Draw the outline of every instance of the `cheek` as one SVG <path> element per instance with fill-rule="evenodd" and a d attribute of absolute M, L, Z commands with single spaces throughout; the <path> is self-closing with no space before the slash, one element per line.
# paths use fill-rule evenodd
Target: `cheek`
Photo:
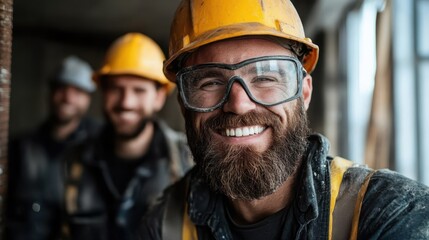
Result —
<path fill-rule="evenodd" d="M 215 112 L 203 113 L 194 113 L 193 122 L 193 124 L 197 132 L 200 133 L 204 127 L 204 126 L 208 120 L 212 117 L 217 115 L 218 114 L 223 114 L 218 112 L 220 111 L 218 110 L 213 111 Z"/>
<path fill-rule="evenodd" d="M 202 126 L 202 119 L 199 117 L 195 117 L 193 120 L 193 125 L 196 130 L 197 131 L 199 132 Z"/>
<path fill-rule="evenodd" d="M 51 102 L 55 103 L 53 104 L 58 104 L 62 102 L 63 96 L 62 94 L 58 92 L 54 92 L 51 96 Z"/>
<path fill-rule="evenodd" d="M 187 128 L 189 128 L 193 129 L 196 133 L 200 132 L 201 126 L 201 114 L 193 112 L 189 110 L 184 110 L 183 114 L 184 114 L 186 125 Z"/>
<path fill-rule="evenodd" d="M 113 109 L 116 104 L 117 101 L 116 98 L 113 94 L 105 94 L 103 97 L 103 107 L 105 111 L 109 111 L 109 110 Z"/>
<path fill-rule="evenodd" d="M 272 114 L 277 116 L 280 119 L 281 123 L 281 128 L 284 129 L 288 128 L 293 122 L 295 120 L 296 110 L 299 104 L 297 100 L 289 102 L 279 105 L 268 108 L 268 109 Z"/>
<path fill-rule="evenodd" d="M 193 129 L 193 131 L 197 134 L 199 135 L 208 119 L 216 114 L 219 114 L 219 110 L 213 111 L 215 112 L 204 113 L 194 112 L 190 110 L 184 109 L 183 113 L 185 120 L 186 128 L 189 129 Z"/>
<path fill-rule="evenodd" d="M 155 112 L 156 106 L 156 102 L 154 101 L 154 97 L 146 96 L 138 96 L 140 97 L 136 98 L 136 101 L 139 101 L 136 103 L 137 109 L 138 109 L 144 113 L 146 114 L 150 114 L 154 112 Z"/>
<path fill-rule="evenodd" d="M 91 98 L 87 96 L 83 96 L 79 98 L 79 104 L 81 108 L 85 109 L 89 107 L 91 100 Z"/>
<path fill-rule="evenodd" d="M 268 110 L 273 114 L 279 117 L 283 126 L 286 126 L 289 120 L 288 121 L 289 116 L 291 113 L 290 108 L 292 107 L 289 105 L 294 105 L 293 102 L 288 102 L 290 103 L 285 103 L 280 105 L 272 106 L 274 107 L 269 107 Z"/>

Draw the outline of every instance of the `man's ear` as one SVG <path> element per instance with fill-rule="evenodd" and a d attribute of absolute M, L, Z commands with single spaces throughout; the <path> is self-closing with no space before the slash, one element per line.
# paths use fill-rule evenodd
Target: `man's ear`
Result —
<path fill-rule="evenodd" d="M 311 101 L 312 91 L 313 87 L 312 86 L 312 78 L 310 74 L 307 74 L 304 78 L 302 84 L 302 95 L 305 108 L 307 110 Z"/>
<path fill-rule="evenodd" d="M 157 91 L 157 93 L 155 103 L 155 107 L 156 111 L 160 111 L 163 107 L 165 103 L 167 96 L 167 89 L 164 87 L 160 87 Z"/>

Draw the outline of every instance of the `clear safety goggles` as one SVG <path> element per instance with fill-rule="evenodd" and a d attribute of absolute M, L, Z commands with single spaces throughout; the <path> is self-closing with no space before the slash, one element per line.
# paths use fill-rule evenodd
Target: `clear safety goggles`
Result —
<path fill-rule="evenodd" d="M 232 85 L 236 82 L 241 85 L 251 100 L 261 105 L 269 107 L 293 100 L 299 97 L 302 92 L 302 80 L 306 73 L 305 70 L 299 60 L 293 57 L 283 56 L 263 56 L 265 57 L 252 58 L 236 64 L 231 64 L 211 63 L 192 66 L 183 69 L 177 73 L 177 82 L 181 98 L 186 108 L 198 112 L 209 112 L 221 107 L 228 99 Z"/>

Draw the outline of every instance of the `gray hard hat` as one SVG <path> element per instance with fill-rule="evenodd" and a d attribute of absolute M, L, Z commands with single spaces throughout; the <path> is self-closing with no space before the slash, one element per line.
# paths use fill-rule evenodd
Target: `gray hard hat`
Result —
<path fill-rule="evenodd" d="M 88 92 L 93 92 L 95 89 L 95 85 L 92 80 L 92 75 L 93 71 L 89 64 L 75 56 L 69 56 L 64 59 L 52 78 L 51 79 L 51 84 L 64 84 L 73 86 L 81 89 Z"/>

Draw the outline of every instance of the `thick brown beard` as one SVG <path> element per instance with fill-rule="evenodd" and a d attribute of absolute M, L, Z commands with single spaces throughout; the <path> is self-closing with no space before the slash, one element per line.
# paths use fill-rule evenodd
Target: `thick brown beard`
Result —
<path fill-rule="evenodd" d="M 302 100 L 298 100 L 294 113 L 288 120 L 289 125 L 284 129 L 279 118 L 268 112 L 251 112 L 245 115 L 238 115 L 227 113 L 223 113 L 212 117 L 204 123 L 200 131 L 196 131 L 192 119 L 193 113 L 189 111 L 185 112 L 187 134 L 190 147 L 195 159 L 197 172 L 208 184 L 213 191 L 220 192 L 232 199 L 251 200 L 259 199 L 276 191 L 296 170 L 300 163 L 307 146 L 307 136 L 309 132 L 306 113 L 303 107 Z M 215 131 L 229 127 L 245 126 L 264 125 L 272 128 L 273 140 L 269 148 L 264 152 L 260 153 L 249 146 L 233 146 L 218 142 L 212 142 L 210 130 Z"/>
<path fill-rule="evenodd" d="M 144 119 L 142 119 L 134 130 L 130 132 L 126 133 L 122 133 L 114 127 L 116 135 L 117 138 L 123 140 L 131 140 L 136 138 L 143 132 L 147 125 L 147 124 L 150 120 L 146 118 Z M 110 124 L 111 124 L 113 125 L 114 124 L 110 122 Z"/>
<path fill-rule="evenodd" d="M 154 121 L 155 117 L 154 115 L 147 116 L 143 118 L 141 118 L 139 122 L 133 130 L 127 133 L 121 132 L 118 129 L 117 123 L 114 123 L 109 114 L 105 111 L 104 110 L 104 115 L 107 123 L 114 131 L 116 137 L 121 140 L 131 140 L 137 138 L 145 129 L 148 123 Z M 115 109 L 115 111 L 119 111 L 121 110 Z"/>
<path fill-rule="evenodd" d="M 78 122 L 85 116 L 86 110 L 84 110 L 78 109 L 76 113 L 74 115 L 70 116 L 63 117 L 58 114 L 58 108 L 62 107 L 52 103 L 50 108 L 54 110 L 50 113 L 51 115 L 51 121 L 52 119 L 54 123 L 59 126 L 64 126 L 68 125 L 73 122 L 78 121 Z"/>

